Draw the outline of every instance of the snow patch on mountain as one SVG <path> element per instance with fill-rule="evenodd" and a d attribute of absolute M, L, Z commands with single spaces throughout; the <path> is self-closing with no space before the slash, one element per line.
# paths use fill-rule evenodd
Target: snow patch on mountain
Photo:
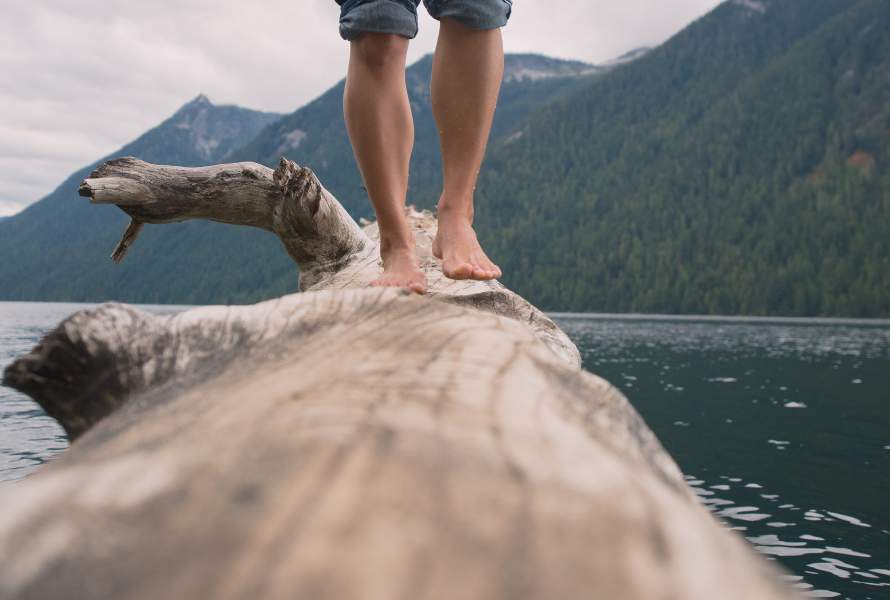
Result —
<path fill-rule="evenodd" d="M 763 1 L 759 0 L 730 0 L 731 3 L 736 5 L 741 6 L 750 10 L 764 15 L 767 11 L 767 6 Z"/>
<path fill-rule="evenodd" d="M 556 77 L 579 77 L 600 72 L 603 68 L 592 65 L 586 68 L 569 70 L 558 70 L 542 69 L 531 67 L 518 67 L 505 74 L 504 82 L 525 81 L 534 81 Z"/>
<path fill-rule="evenodd" d="M 283 136 L 283 141 L 276 151 L 276 154 L 283 154 L 290 150 L 297 150 L 308 135 L 306 131 L 300 129 L 296 129 Z"/>
<path fill-rule="evenodd" d="M 538 55 L 507 55 L 505 62 L 504 81 L 508 82 L 536 81 L 559 77 L 580 77 L 600 72 L 604 69 L 599 66 L 577 61 L 570 61 L 554 59 Z"/>
<path fill-rule="evenodd" d="M 521 130 L 518 130 L 507 137 L 504 141 L 505 145 L 512 143 L 519 140 L 525 135 L 525 131 Z"/>

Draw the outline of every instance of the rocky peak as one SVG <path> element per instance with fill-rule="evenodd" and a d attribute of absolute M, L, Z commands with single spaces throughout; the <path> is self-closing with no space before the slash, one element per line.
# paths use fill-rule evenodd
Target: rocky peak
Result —
<path fill-rule="evenodd" d="M 202 93 L 179 108 L 173 116 L 174 119 L 178 117 L 185 121 L 191 119 L 202 111 L 214 108 L 215 106 L 206 95 Z"/>
<path fill-rule="evenodd" d="M 188 159 L 204 163 L 221 160 L 255 136 L 262 128 L 280 117 L 280 115 L 255 111 L 231 105 L 216 105 L 204 94 L 200 94 L 185 104 L 167 121 L 159 128 L 161 133 L 165 131 L 175 131 L 179 151 L 196 158 Z"/>
<path fill-rule="evenodd" d="M 214 106 L 206 94 L 201 93 L 191 101 L 185 105 L 188 106 L 195 107 L 206 106 Z"/>

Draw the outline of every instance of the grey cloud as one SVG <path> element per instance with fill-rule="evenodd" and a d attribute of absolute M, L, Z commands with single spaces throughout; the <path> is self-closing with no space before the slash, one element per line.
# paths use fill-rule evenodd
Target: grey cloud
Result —
<path fill-rule="evenodd" d="M 203 91 L 216 103 L 232 103 L 268 111 L 289 112 L 313 98 L 344 76 L 349 47 L 337 35 L 338 8 L 332 0 L 268 0 L 251 4 L 240 0 L 155 0 L 146 3 L 129 0 L 44 0 L 6 3 L 0 33 L 0 215 L 10 214 L 43 196 L 74 170 L 120 147 L 171 114 L 185 102 Z M 515 0 L 513 19 L 504 32 L 506 50 L 540 53 L 601 63 L 637 46 L 656 44 L 717 4 L 717 0 L 674 0 L 664 4 L 649 0 L 599 1 L 583 0 Z M 435 49 L 436 25 L 429 17 L 422 16 L 421 33 L 411 46 L 411 60 Z"/>

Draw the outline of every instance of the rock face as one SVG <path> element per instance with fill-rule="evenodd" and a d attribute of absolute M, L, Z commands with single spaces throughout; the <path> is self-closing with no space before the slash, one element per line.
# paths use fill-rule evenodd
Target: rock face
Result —
<path fill-rule="evenodd" d="M 305 292 L 251 306 L 199 308 L 159 318 L 116 303 L 75 314 L 5 372 L 4 383 L 26 391 L 65 426 L 75 443 L 51 465 L 0 495 L 0 598 L 368 598 L 493 599 L 497 598 L 748 599 L 766 600 L 791 597 L 767 562 L 715 521 L 686 486 L 680 472 L 624 396 L 605 381 L 580 369 L 577 349 L 545 315 L 496 282 L 456 282 L 433 276 L 429 298 L 365 286 L 379 271 L 375 225 L 359 228 L 310 172 L 284 160 L 275 172 L 250 163 L 183 170 L 124 159 L 104 166 L 80 188 L 96 202 L 116 201 L 136 224 L 202 218 L 247 224 L 274 232 L 301 267 Z M 428 214 L 413 213 L 412 218 L 428 273 L 437 270 L 427 251 L 436 221 Z"/>
<path fill-rule="evenodd" d="M 162 127 L 170 130 L 170 134 L 182 136 L 178 146 L 196 154 L 203 164 L 226 160 L 239 150 L 262 129 L 281 118 L 280 114 L 254 111 L 235 106 L 224 106 L 214 105 L 206 95 L 201 94 L 178 110 Z"/>

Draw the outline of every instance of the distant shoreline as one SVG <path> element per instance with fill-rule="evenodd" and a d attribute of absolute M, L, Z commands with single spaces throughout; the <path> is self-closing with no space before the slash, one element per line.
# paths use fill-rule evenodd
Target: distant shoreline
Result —
<path fill-rule="evenodd" d="M 594 318 L 600 320 L 652 321 L 663 322 L 670 321 L 724 323 L 736 324 L 749 323 L 774 324 L 820 325 L 884 326 L 890 326 L 890 319 L 882 318 L 809 317 L 722 315 L 678 315 L 631 313 L 624 314 L 616 313 L 583 313 L 561 312 L 547 312 L 548 316 L 558 319 L 587 318 Z"/>
<path fill-rule="evenodd" d="M 686 322 L 724 323 L 733 324 L 753 323 L 768 324 L 861 326 L 890 327 L 890 319 L 882 318 L 805 317 L 722 315 L 684 315 L 632 313 L 586 313 L 551 311 L 546 311 L 547 316 L 557 319 L 588 319 L 621 321 Z M 174 312 L 178 309 L 184 310 L 201 306 L 228 306 L 226 304 L 189 305 L 175 304 L 147 304 L 110 300 L 109 302 L 120 302 L 143 308 L 161 310 L 165 312 Z M 85 307 L 96 306 L 104 302 L 20 301 L 12 301 L 0 300 L 0 305 L 33 304 Z"/>

